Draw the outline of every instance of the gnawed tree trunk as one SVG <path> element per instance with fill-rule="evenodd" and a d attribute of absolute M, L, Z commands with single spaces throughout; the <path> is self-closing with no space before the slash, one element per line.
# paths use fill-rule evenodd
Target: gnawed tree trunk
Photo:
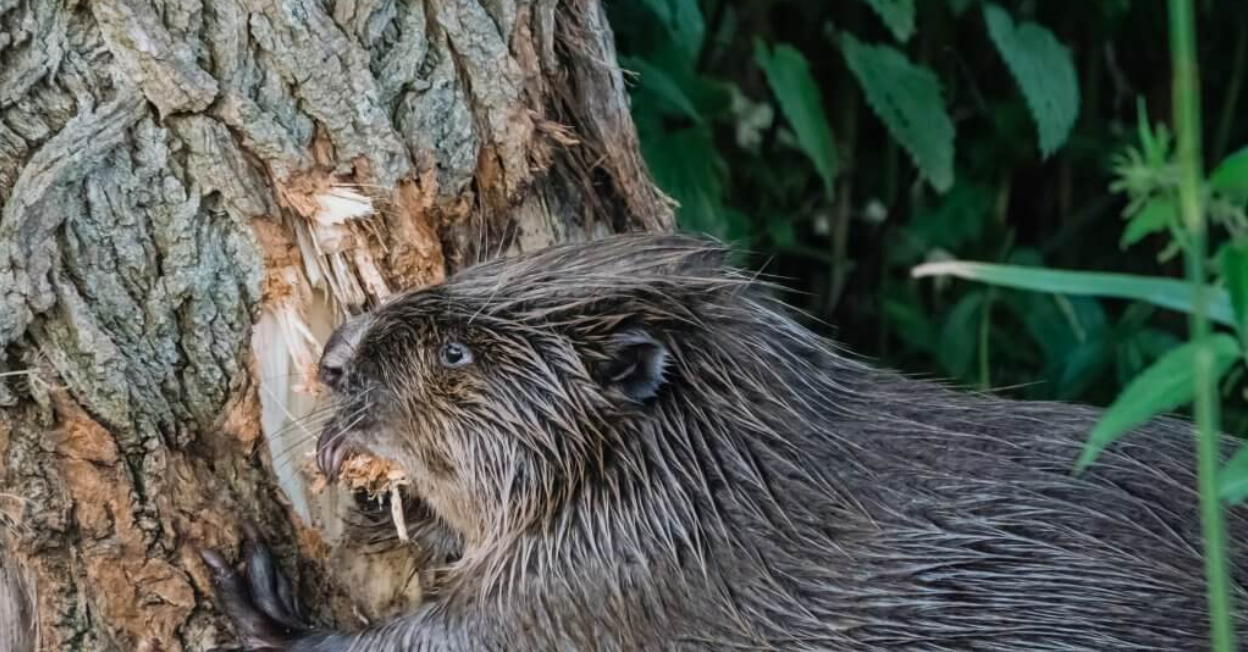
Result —
<path fill-rule="evenodd" d="M 0 539 L 0 649 L 206 651 L 229 641 L 196 551 L 200 545 L 235 551 L 242 521 L 254 521 L 288 561 L 297 559 L 304 600 L 348 626 L 402 609 L 418 596 L 406 550 L 364 557 L 339 541 L 345 500 L 332 489 L 313 492 L 300 468 L 312 442 L 302 421 L 316 406 L 303 382 L 325 336 L 340 317 L 400 288 L 428 284 L 477 259 L 612 231 L 670 228 L 671 210 L 641 165 L 608 27 L 599 0 L 96 0 L 90 3 L 0 0 Z"/>

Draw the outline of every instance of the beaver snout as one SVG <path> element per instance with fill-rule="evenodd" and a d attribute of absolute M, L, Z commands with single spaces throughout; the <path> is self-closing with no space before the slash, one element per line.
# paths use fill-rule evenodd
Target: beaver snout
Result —
<path fill-rule="evenodd" d="M 317 371 L 318 380 L 335 393 L 350 400 L 352 367 L 357 354 L 359 344 L 368 328 L 371 318 L 366 314 L 349 319 L 334 331 L 325 344 Z M 353 410 L 341 411 L 327 424 L 318 439 L 317 448 L 317 462 L 322 472 L 332 481 L 351 452 L 349 437 L 353 429 L 360 427 L 365 416 L 364 411 L 358 407 Z"/>
<path fill-rule="evenodd" d="M 361 315 L 348 320 L 334 331 L 326 343 L 318 365 L 317 376 L 320 381 L 332 390 L 339 391 L 344 389 L 349 365 L 355 355 L 357 346 L 367 329 L 370 319 L 369 315 Z"/>

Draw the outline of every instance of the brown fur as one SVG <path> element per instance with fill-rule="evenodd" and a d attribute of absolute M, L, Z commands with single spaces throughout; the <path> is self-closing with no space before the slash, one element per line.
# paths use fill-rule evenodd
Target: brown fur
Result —
<path fill-rule="evenodd" d="M 478 266 L 435 288 L 404 294 L 353 323 L 326 348 L 340 409 L 319 443 L 327 467 L 348 448 L 364 448 L 402 462 L 429 517 L 418 527 L 452 559 L 434 598 L 413 615 L 360 633 L 265 634 L 264 586 L 246 592 L 222 569 L 223 599 L 251 640 L 284 649 L 383 652 L 414 650 L 1205 650 L 1207 624 L 1189 427 L 1180 421 L 1159 419 L 1110 448 L 1088 474 L 1072 477 L 1071 466 L 1099 412 L 1079 406 L 1011 401 L 953 391 L 857 363 L 796 323 L 748 277 L 725 267 L 722 247 L 680 236 L 623 236 Z M 1244 598 L 1241 565 L 1246 524 L 1238 510 L 1230 515 L 1238 599 Z M 439 356 L 449 341 L 468 346 L 473 363 L 452 369 Z"/>

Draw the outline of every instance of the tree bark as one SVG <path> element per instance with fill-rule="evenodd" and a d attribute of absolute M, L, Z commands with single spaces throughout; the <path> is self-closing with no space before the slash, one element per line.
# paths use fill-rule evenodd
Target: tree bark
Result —
<path fill-rule="evenodd" d="M 337 490 L 312 488 L 303 467 L 315 427 L 316 399 L 305 381 L 333 324 L 398 289 L 435 283 L 447 272 L 484 258 L 615 231 L 671 228 L 672 208 L 644 171 L 601 0 L 96 0 L 92 2 L 0 1 L 0 650 L 203 651 L 230 643 L 228 626 L 215 610 L 199 547 L 237 551 L 242 523 L 254 522 L 297 577 L 302 596 L 320 615 L 350 626 L 409 608 L 420 596 L 410 549 L 364 555 L 342 537 L 351 501 Z"/>

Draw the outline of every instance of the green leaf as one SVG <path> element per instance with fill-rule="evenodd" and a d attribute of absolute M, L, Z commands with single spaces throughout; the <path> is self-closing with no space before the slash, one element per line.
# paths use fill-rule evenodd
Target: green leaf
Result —
<path fill-rule="evenodd" d="M 955 15 L 959 16 L 967 10 L 976 0 L 949 0 L 949 4 L 950 8 Z"/>
<path fill-rule="evenodd" d="M 785 117 L 793 128 L 800 148 L 810 158 L 823 182 L 826 193 L 829 197 L 833 194 L 833 184 L 837 168 L 837 157 L 832 132 L 823 105 L 819 88 L 811 73 L 809 63 L 801 52 L 786 44 L 779 44 L 771 52 L 761 41 L 755 41 L 755 60 L 763 71 Z"/>
<path fill-rule="evenodd" d="M 917 300 L 912 297 L 890 297 L 886 295 L 883 300 L 883 309 L 890 327 L 895 331 L 902 341 L 911 347 L 929 353 L 935 353 L 938 349 L 936 341 L 937 330 L 932 324 L 926 311 L 916 307 Z"/>
<path fill-rule="evenodd" d="M 1065 142 L 1077 118 L 1080 102 L 1078 81 L 1070 52 L 1049 30 L 1035 23 L 1023 22 L 1016 26 L 1007 12 L 992 4 L 985 4 L 984 15 L 990 37 L 1003 58 L 1020 88 L 1038 128 L 1040 150 L 1046 158 Z"/>
<path fill-rule="evenodd" d="M 1218 474 L 1219 484 L 1219 497 L 1233 506 L 1243 502 L 1248 496 L 1248 443 L 1240 447 Z"/>
<path fill-rule="evenodd" d="M 621 58 L 621 66 L 639 72 L 639 77 L 636 90 L 640 92 L 648 92 L 664 104 L 698 123 L 702 123 L 703 119 L 699 111 L 685 91 L 667 71 L 640 58 Z"/>
<path fill-rule="evenodd" d="M 963 297 L 950 311 L 945 320 L 941 330 L 937 356 L 946 373 L 955 378 L 964 379 L 968 377 L 977 352 L 976 345 L 985 296 L 985 292 L 972 292 Z"/>
<path fill-rule="evenodd" d="M 798 238 L 792 222 L 785 219 L 770 220 L 767 227 L 767 232 L 773 243 L 780 248 L 790 248 L 798 245 Z"/>
<path fill-rule="evenodd" d="M 640 0 L 646 6 L 665 27 L 672 22 L 672 9 L 668 0 Z"/>
<path fill-rule="evenodd" d="M 1235 325 L 1242 341 L 1248 342 L 1248 242 L 1241 242 L 1226 244 L 1219 253 L 1218 261 L 1223 281 L 1230 299 Z"/>
<path fill-rule="evenodd" d="M 1131 217 L 1120 241 L 1120 247 L 1125 249 L 1151 234 L 1166 231 L 1177 215 L 1177 204 L 1174 197 L 1170 195 L 1150 199 L 1144 207 Z"/>
<path fill-rule="evenodd" d="M 1136 377 L 1151 363 L 1182 344 L 1182 340 L 1168 332 L 1153 328 L 1137 328 L 1136 332 L 1120 337 L 1116 347 L 1115 358 L 1116 377 L 1119 385 L 1124 386 L 1128 384 Z"/>
<path fill-rule="evenodd" d="M 918 266 L 912 269 L 912 276 L 918 278 L 932 276 L 950 276 L 1018 289 L 1079 296 L 1099 296 L 1142 301 L 1161 307 L 1187 313 L 1191 313 L 1193 296 L 1190 284 L 1180 280 L 1125 274 L 1094 272 L 1080 272 L 962 261 L 942 261 Z M 1210 288 L 1209 319 L 1230 326 L 1234 325 L 1230 300 L 1226 291 L 1220 288 Z"/>
<path fill-rule="evenodd" d="M 1225 158 L 1212 173 L 1209 181 L 1211 189 L 1220 193 L 1235 201 L 1241 202 L 1248 201 L 1248 146 Z"/>
<path fill-rule="evenodd" d="M 1106 340 L 1097 340 L 1082 343 L 1070 351 L 1067 358 L 1062 361 L 1061 372 L 1056 381 L 1055 395 L 1058 400 L 1072 400 L 1086 392 L 1103 374 L 1109 365 L 1112 348 Z"/>
<path fill-rule="evenodd" d="M 938 247 L 955 253 L 984 234 L 986 222 L 991 219 L 994 196 L 990 188 L 974 183 L 959 181 L 945 194 L 928 206 L 917 209 L 906 226 L 907 233 L 925 247 L 923 254 L 929 249 Z"/>
<path fill-rule="evenodd" d="M 687 63 L 693 63 L 701 49 L 705 35 L 705 23 L 697 0 L 641 0 L 650 9 L 664 26 L 670 37 L 673 44 Z"/>
<path fill-rule="evenodd" d="M 1064 368 L 1069 362 L 1073 351 L 1090 342 L 1102 342 L 1108 339 L 1109 330 L 1103 310 L 1097 300 L 1086 297 L 1071 297 L 1059 294 L 1017 293 L 1008 293 L 1005 297 L 1006 302 L 1014 311 L 1032 338 L 1040 347 L 1046 361 L 1054 368 Z"/>
<path fill-rule="evenodd" d="M 914 0 L 863 0 L 882 20 L 898 41 L 905 42 L 913 35 L 915 24 L 915 5 Z"/>
<path fill-rule="evenodd" d="M 1146 422 L 1159 414 L 1172 411 L 1190 402 L 1194 393 L 1195 360 L 1198 349 L 1197 342 L 1188 342 L 1166 353 L 1132 381 L 1108 409 L 1090 434 L 1084 450 L 1076 464 L 1077 472 L 1086 469 L 1108 445 L 1130 430 Z M 1216 378 L 1221 378 L 1239 356 L 1239 346 L 1235 339 L 1225 334 L 1216 334 L 1205 343 L 1214 357 L 1214 373 Z"/>
<path fill-rule="evenodd" d="M 715 146 L 709 126 L 697 126 L 663 134 L 642 142 L 642 149 L 645 160 L 659 186 L 680 204 L 676 216 L 681 228 L 715 235 L 725 239 L 732 239 L 740 234 L 732 232 L 734 225 L 726 219 L 727 215 L 723 205 L 723 189 L 726 167 Z"/>
<path fill-rule="evenodd" d="M 910 63 L 902 53 L 891 47 L 866 45 L 847 34 L 842 38 L 841 49 L 848 66 L 862 87 L 868 103 L 893 136 L 910 155 L 920 171 L 936 190 L 943 192 L 950 188 L 954 179 L 954 126 L 945 109 L 938 79 L 930 69 Z"/>

